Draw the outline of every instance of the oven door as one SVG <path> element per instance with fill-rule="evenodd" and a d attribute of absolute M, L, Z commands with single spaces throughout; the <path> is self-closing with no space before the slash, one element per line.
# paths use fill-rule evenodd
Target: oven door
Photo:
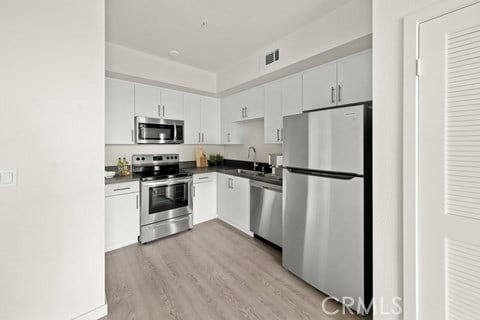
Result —
<path fill-rule="evenodd" d="M 140 223 L 142 226 L 188 214 L 193 213 L 192 196 L 191 190 L 192 188 L 192 177 L 187 178 L 178 178 L 156 181 L 142 182 L 141 193 L 141 216 Z"/>

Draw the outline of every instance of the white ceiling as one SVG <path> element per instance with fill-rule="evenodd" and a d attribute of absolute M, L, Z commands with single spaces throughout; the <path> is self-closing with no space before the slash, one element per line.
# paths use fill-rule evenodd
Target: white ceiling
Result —
<path fill-rule="evenodd" d="M 110 42 L 213 72 L 216 72 L 260 49 L 344 4 L 350 0 L 133 0 L 106 0 L 106 40 Z M 171 50 L 180 51 L 180 56 L 172 58 L 167 54 Z M 208 29 L 201 29 L 201 23 L 205 18 L 208 22 Z"/>

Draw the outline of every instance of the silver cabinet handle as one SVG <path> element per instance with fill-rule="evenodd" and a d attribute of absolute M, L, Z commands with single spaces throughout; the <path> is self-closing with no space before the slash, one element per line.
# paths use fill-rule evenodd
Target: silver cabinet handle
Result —
<path fill-rule="evenodd" d="M 331 102 L 334 103 L 335 103 L 335 89 L 332 85 L 331 90 Z"/>
<path fill-rule="evenodd" d="M 280 136 L 282 143 L 284 140 L 284 132 L 283 134 L 284 130 L 283 128 L 280 129 L 281 133 Z"/>
<path fill-rule="evenodd" d="M 162 117 L 165 117 L 165 107 L 163 104 L 162 109 Z"/>
<path fill-rule="evenodd" d="M 192 186 L 192 194 L 194 198 L 195 196 L 195 186 Z"/>
<path fill-rule="evenodd" d="M 201 134 L 202 138 L 202 143 L 204 143 L 204 133 Z"/>
<path fill-rule="evenodd" d="M 231 142 L 230 137 L 230 133 L 227 133 L 227 142 Z"/>
<path fill-rule="evenodd" d="M 131 133 L 131 138 L 132 142 L 136 142 L 134 140 L 134 131 L 132 128 Z"/>
<path fill-rule="evenodd" d="M 277 128 L 277 141 L 280 141 L 280 129 Z"/>
<path fill-rule="evenodd" d="M 158 107 L 158 115 L 160 118 L 161 114 L 161 105 L 156 106 Z"/>
<path fill-rule="evenodd" d="M 200 131 L 198 134 L 198 141 L 200 144 L 201 140 Z"/>
<path fill-rule="evenodd" d="M 197 179 L 202 180 L 207 179 L 210 177 L 200 177 Z"/>
<path fill-rule="evenodd" d="M 125 187 L 127 188 L 121 188 L 115 189 L 112 191 L 121 191 L 128 190 L 131 188 L 129 187 Z"/>
<path fill-rule="evenodd" d="M 249 117 L 248 116 L 248 107 L 245 107 L 245 118 Z"/>
<path fill-rule="evenodd" d="M 137 193 L 136 198 L 136 209 L 139 209 L 139 196 Z"/>
<path fill-rule="evenodd" d="M 341 85 L 338 85 L 338 101 L 340 102 L 342 101 L 342 97 L 341 93 L 342 87 Z"/>

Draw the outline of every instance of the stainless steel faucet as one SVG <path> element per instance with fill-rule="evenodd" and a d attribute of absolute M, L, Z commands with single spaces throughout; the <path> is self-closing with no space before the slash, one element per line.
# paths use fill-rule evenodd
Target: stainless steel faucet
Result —
<path fill-rule="evenodd" d="M 254 153 L 253 160 L 253 170 L 257 170 L 256 169 L 258 165 L 256 162 L 256 149 L 252 146 L 250 146 L 248 150 L 248 159 L 250 159 L 250 152 L 252 149 Z"/>

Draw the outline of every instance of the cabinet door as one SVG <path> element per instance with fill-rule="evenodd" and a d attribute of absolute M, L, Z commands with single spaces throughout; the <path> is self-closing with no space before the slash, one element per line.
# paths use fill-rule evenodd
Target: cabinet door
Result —
<path fill-rule="evenodd" d="M 245 108 L 245 119 L 249 120 L 253 119 L 264 118 L 264 86 L 261 87 L 256 87 L 246 91 L 243 97 L 244 101 L 243 102 Z"/>
<path fill-rule="evenodd" d="M 154 117 L 159 117 L 161 113 L 161 97 L 160 88 L 153 86 L 141 84 L 135 84 L 135 116 Z"/>
<path fill-rule="evenodd" d="M 139 234 L 139 204 L 138 193 L 130 193 L 121 195 L 106 197 L 105 200 L 105 251 L 109 251 L 129 245 L 137 242 L 137 238 Z"/>
<path fill-rule="evenodd" d="M 302 113 L 302 74 L 298 74 L 281 80 L 282 104 L 282 115 L 285 116 L 291 115 L 298 114 Z"/>
<path fill-rule="evenodd" d="M 241 125 L 233 122 L 237 114 L 237 106 L 235 103 L 236 100 L 234 96 L 225 98 L 221 102 L 221 144 L 243 144 L 243 131 Z"/>
<path fill-rule="evenodd" d="M 207 97 L 201 97 L 201 121 L 202 143 L 209 144 L 220 144 L 220 121 L 221 123 L 220 114 L 220 100 L 215 98 Z"/>
<path fill-rule="evenodd" d="M 126 81 L 106 78 L 106 83 L 105 122 L 106 131 L 105 144 L 133 144 L 134 117 L 134 84 Z"/>
<path fill-rule="evenodd" d="M 196 224 L 213 219 L 217 217 L 217 190 L 216 181 L 210 181 L 212 182 L 196 183 L 193 186 L 193 223 Z"/>
<path fill-rule="evenodd" d="M 282 125 L 283 127 L 282 118 L 282 87 L 279 81 L 272 83 L 265 86 L 265 105 L 264 128 L 264 143 L 281 143 Z"/>
<path fill-rule="evenodd" d="M 218 173 L 217 176 L 217 211 L 218 217 L 224 220 L 231 221 L 233 203 L 230 203 L 230 184 L 229 182 L 230 176 L 223 174 Z"/>
<path fill-rule="evenodd" d="M 161 115 L 162 118 L 176 120 L 184 120 L 184 116 L 183 93 L 175 90 L 165 89 L 161 89 L 162 100 Z"/>
<path fill-rule="evenodd" d="M 306 71 L 303 75 L 303 111 L 331 107 L 336 105 L 336 63 L 331 63 Z"/>
<path fill-rule="evenodd" d="M 337 62 L 337 93 L 338 105 L 343 105 L 372 100 L 372 50 L 368 50 L 346 58 Z"/>
<path fill-rule="evenodd" d="M 231 202 L 230 204 L 232 212 L 229 217 L 229 221 L 235 226 L 244 232 L 249 233 L 250 223 L 250 183 L 249 179 L 247 179 L 231 176 L 231 187 L 230 192 L 232 196 L 230 198 Z"/>
<path fill-rule="evenodd" d="M 185 123 L 184 132 L 184 140 L 185 144 L 200 144 L 201 142 L 201 97 L 197 95 L 191 94 L 184 94 L 184 107 L 185 115 L 184 119 Z"/>

